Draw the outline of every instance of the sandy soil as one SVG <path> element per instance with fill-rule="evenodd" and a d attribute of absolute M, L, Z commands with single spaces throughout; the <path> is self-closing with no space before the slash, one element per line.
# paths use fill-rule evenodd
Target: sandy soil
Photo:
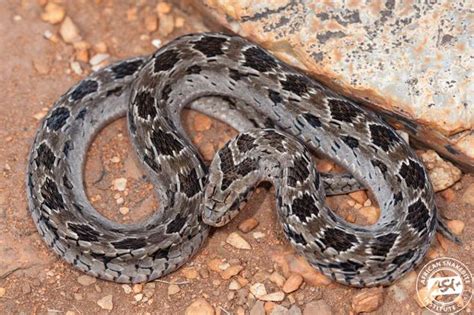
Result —
<path fill-rule="evenodd" d="M 40 17 L 43 10 L 39 3 L 46 1 L 0 1 L 0 85 L 2 93 L 0 100 L 0 258 L 0 314 L 132 314 L 183 314 L 190 303 L 201 297 L 214 307 L 217 314 L 249 314 L 256 301 L 249 293 L 250 286 L 258 282 L 264 284 L 268 292 L 281 291 L 281 285 L 269 279 L 274 272 L 289 278 L 289 269 L 305 270 L 303 265 L 294 255 L 283 235 L 276 217 L 273 190 L 262 186 L 240 216 L 229 225 L 214 232 L 195 258 L 182 269 L 160 280 L 144 286 L 125 286 L 104 281 L 81 278 L 82 274 L 55 256 L 42 241 L 28 213 L 24 180 L 28 153 L 40 118 L 56 99 L 85 74 L 77 75 L 71 69 L 70 61 L 75 60 L 75 49 L 60 39 L 56 43 L 43 37 L 47 30 L 56 35 L 59 27 L 42 21 Z M 151 213 L 157 204 L 152 187 L 141 172 L 129 142 L 125 120 L 121 119 L 103 130 L 92 145 L 86 169 L 86 185 L 93 204 L 106 216 L 123 223 L 137 222 Z M 184 33 L 203 30 L 201 19 L 194 11 L 184 12 L 172 5 L 170 14 L 174 19 L 174 29 L 164 38 L 158 30 L 146 32 L 144 18 L 155 11 L 156 1 L 106 1 L 70 1 L 64 4 L 67 13 L 77 26 L 83 39 L 93 46 L 101 42 L 106 44 L 109 61 L 131 56 L 150 53 L 154 50 L 151 39 L 167 40 Z M 350 288 L 316 277 L 316 281 L 307 280 L 297 291 L 285 295 L 283 301 L 265 303 L 265 310 L 277 312 L 279 304 L 295 314 L 306 309 L 309 302 L 318 302 L 336 315 L 354 312 L 353 306 L 354 298 L 364 290 Z M 468 188 L 474 184 L 473 175 L 465 175 L 445 197 L 437 196 L 438 207 L 450 218 L 463 221 L 466 227 L 462 233 L 463 245 L 457 246 L 442 239 L 435 241 L 428 257 L 449 256 L 461 260 L 472 270 L 473 225 L 472 208 L 464 201 Z M 413 273 L 393 286 L 379 291 L 374 296 L 380 303 L 373 314 L 418 314 L 428 312 L 416 304 L 414 282 L 417 274 Z M 189 110 L 183 118 L 192 138 L 207 159 L 220 146 L 235 133 L 231 128 Z M 237 232 L 250 243 L 252 250 L 238 250 L 225 242 L 228 235 L 238 230 L 238 224 L 253 216 L 260 224 L 249 233 Z M 328 200 L 341 216 L 366 225 L 371 220 L 352 207 L 349 195 Z M 229 265 L 242 267 L 239 274 L 230 279 L 223 279 L 223 272 L 213 272 L 215 259 L 220 259 L 219 267 L 222 271 Z M 113 191 L 111 182 L 118 178 L 127 178 L 127 189 L 123 192 Z M 112 299 L 112 310 L 103 307 L 102 299 L 110 295 Z M 243 287 L 236 290 L 228 289 L 232 281 Z M 79 63 L 84 71 L 91 71 L 88 63 Z M 92 56 L 101 49 L 90 48 Z M 303 276 L 314 275 L 309 271 L 303 271 Z M 470 313 L 469 307 L 462 312 Z"/>

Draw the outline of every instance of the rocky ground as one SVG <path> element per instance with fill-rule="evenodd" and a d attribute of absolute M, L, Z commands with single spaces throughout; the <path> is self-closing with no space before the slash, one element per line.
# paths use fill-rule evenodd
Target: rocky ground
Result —
<path fill-rule="evenodd" d="M 74 83 L 95 69 L 120 58 L 150 53 L 168 39 L 188 32 L 206 30 L 201 18 L 192 9 L 171 3 L 151 1 L 58 1 L 36 0 L 15 1 L 3 1 L 0 13 L 0 61 L 2 96 L 0 100 L 0 229 L 0 314 L 89 314 L 93 313 L 138 314 L 340 314 L 371 312 L 375 314 L 430 314 L 416 299 L 415 284 L 418 269 L 388 288 L 355 289 L 336 284 L 314 270 L 300 257 L 296 256 L 283 235 L 276 216 L 272 189 L 261 187 L 242 213 L 228 226 L 214 231 L 198 255 L 177 272 L 156 281 L 142 285 L 123 285 L 97 280 L 77 271 L 54 255 L 41 240 L 28 213 L 24 181 L 27 155 L 36 129 L 52 103 Z M 152 186 L 143 175 L 134 157 L 127 134 L 126 124 L 123 118 L 104 129 L 92 145 L 86 167 L 86 185 L 90 199 L 103 215 L 122 223 L 137 222 L 150 214 L 159 202 L 154 196 Z M 440 209 L 448 217 L 449 226 L 464 242 L 459 247 L 438 236 L 424 261 L 443 256 L 450 256 L 463 262 L 472 270 L 474 187 L 474 175 L 462 175 L 454 166 L 441 160 L 432 151 L 419 151 L 428 168 L 438 193 L 436 198 Z M 216 149 L 236 133 L 231 128 L 196 112 L 186 111 L 183 120 L 194 142 L 208 162 Z M 360 224 L 372 224 L 379 217 L 379 210 L 363 191 L 349 195 L 329 198 L 328 203 L 346 220 Z M 340 171 L 339 167 L 321 159 L 316 165 L 322 171 Z M 463 312 L 470 313 L 472 309 L 468 306 Z"/>

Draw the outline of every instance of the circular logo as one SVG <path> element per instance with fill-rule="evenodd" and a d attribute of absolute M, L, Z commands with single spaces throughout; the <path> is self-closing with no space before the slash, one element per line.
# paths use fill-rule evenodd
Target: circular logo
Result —
<path fill-rule="evenodd" d="M 442 257 L 431 261 L 424 266 L 419 273 L 417 278 L 416 287 L 419 302 L 431 311 L 437 313 L 456 313 L 460 311 L 468 305 L 472 296 L 472 275 L 468 268 L 462 263 L 455 259 L 447 257 Z"/>

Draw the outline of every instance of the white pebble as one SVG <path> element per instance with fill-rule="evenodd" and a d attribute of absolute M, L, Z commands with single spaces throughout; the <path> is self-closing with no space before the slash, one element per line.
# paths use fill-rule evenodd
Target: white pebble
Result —
<path fill-rule="evenodd" d="M 90 59 L 90 61 L 89 62 L 91 66 L 95 66 L 98 65 L 104 61 L 109 58 L 109 56 L 108 54 L 100 53 L 95 55 Z"/>
<path fill-rule="evenodd" d="M 226 241 L 227 243 L 236 248 L 241 249 L 250 250 L 251 248 L 250 244 L 236 232 L 232 232 L 227 238 Z"/>
<path fill-rule="evenodd" d="M 157 39 L 153 39 L 151 42 L 152 45 L 157 48 L 160 48 L 162 44 L 161 40 Z"/>
<path fill-rule="evenodd" d="M 113 183 L 114 190 L 120 191 L 124 191 L 126 188 L 127 183 L 127 179 L 125 178 L 118 178 L 114 180 Z"/>
<path fill-rule="evenodd" d="M 255 297 L 259 298 L 267 294 L 267 292 L 264 284 L 263 283 L 259 283 L 257 282 L 250 287 L 250 291 Z"/>

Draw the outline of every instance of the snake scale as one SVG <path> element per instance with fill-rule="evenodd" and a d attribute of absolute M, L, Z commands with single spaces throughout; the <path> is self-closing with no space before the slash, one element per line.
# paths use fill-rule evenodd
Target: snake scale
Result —
<path fill-rule="evenodd" d="M 278 214 L 284 233 L 293 246 L 316 268 L 337 282 L 357 287 L 387 285 L 415 267 L 424 256 L 437 230 L 454 239 L 438 217 L 433 190 L 424 167 L 413 151 L 396 132 L 380 118 L 301 72 L 283 63 L 262 48 L 240 37 L 218 33 L 188 34 L 173 40 L 150 56 L 127 59 L 97 71 L 74 86 L 58 100 L 45 118 L 36 136 L 30 155 L 27 174 L 27 187 L 30 211 L 39 232 L 49 246 L 65 260 L 84 272 L 100 278 L 123 283 L 150 281 L 178 269 L 202 246 L 211 225 L 221 226 L 236 215 L 259 181 L 270 181 L 275 184 Z M 127 113 L 131 142 L 156 188 L 160 204 L 159 209 L 142 223 L 118 224 L 100 215 L 89 203 L 83 184 L 83 169 L 89 144 L 100 129 Z M 197 98 L 215 96 L 234 101 L 208 105 L 190 105 L 196 109 L 228 123 L 241 133 L 218 151 L 208 170 L 183 129 L 180 118 L 182 110 Z M 372 226 L 359 226 L 346 222 L 324 205 L 325 195 L 361 189 L 361 185 L 370 189 L 381 208 L 381 218 Z M 324 175 L 315 171 L 312 153 L 329 157 L 353 175 Z"/>

